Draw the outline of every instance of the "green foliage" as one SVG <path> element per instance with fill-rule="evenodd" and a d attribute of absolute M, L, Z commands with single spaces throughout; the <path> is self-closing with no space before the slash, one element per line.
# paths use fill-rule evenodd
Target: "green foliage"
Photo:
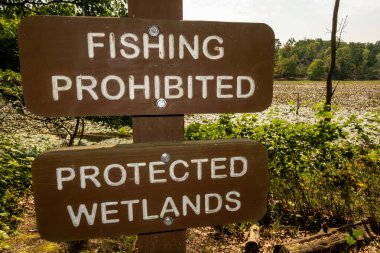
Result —
<path fill-rule="evenodd" d="M 22 92 L 21 77 L 19 73 L 14 72 L 10 70 L 2 71 L 0 68 L 0 97 L 2 97 L 7 101 L 16 101 L 14 100 L 22 101 Z"/>
<path fill-rule="evenodd" d="M 5 18 L 0 15 L 0 69 L 11 69 L 15 71 L 19 71 L 18 48 L 17 39 L 17 29 L 21 19 L 16 18 L 14 19 L 9 19 Z"/>
<path fill-rule="evenodd" d="M 132 131 L 130 130 L 133 130 L 129 127 L 124 126 L 120 128 L 119 127 L 118 132 L 119 134 L 124 136 L 125 137 L 132 137 Z"/>
<path fill-rule="evenodd" d="M 232 114 L 223 114 L 216 123 L 208 124 L 193 123 L 189 125 L 186 129 L 185 134 L 185 140 L 203 140 L 224 139 L 228 139 L 233 138 L 233 124 L 231 120 Z"/>
<path fill-rule="evenodd" d="M 2 15 L 8 18 L 23 17 L 33 15 L 52 15 L 75 16 L 115 16 L 113 17 L 127 16 L 127 0 L 99 0 L 95 1 L 89 0 L 67 0 L 69 1 L 61 0 L 45 0 L 47 1 L 35 0 L 28 1 L 20 0 L 6 0 L 0 3 L 0 8 Z"/>
<path fill-rule="evenodd" d="M 259 121 L 256 115 L 244 115 L 238 119 L 230 115 L 223 115 L 217 122 L 202 125 L 197 123 L 191 124 L 186 128 L 185 135 L 187 140 L 231 138 L 248 138 L 253 139 L 265 145 L 269 153 L 270 193 L 268 219 L 275 220 L 285 213 L 306 217 L 330 217 L 336 220 L 360 218 L 364 216 L 372 216 L 380 221 L 380 207 L 378 203 L 378 194 L 380 187 L 380 147 L 371 134 L 370 123 L 366 123 L 353 116 L 344 121 L 339 123 L 335 120 L 331 111 L 325 112 L 322 105 L 315 106 L 317 120 L 315 124 L 301 122 L 293 123 L 277 118 L 274 111 L 269 121 Z M 380 117 L 379 113 L 372 113 L 366 117 L 375 121 L 379 121 Z"/>
<path fill-rule="evenodd" d="M 319 39 L 311 40 L 309 39 L 297 41 L 291 39 L 280 48 L 276 40 L 275 51 L 275 58 L 276 62 L 275 77 L 288 79 L 299 78 L 307 78 L 311 80 L 319 80 L 323 78 L 326 70 L 324 68 L 330 60 L 330 42 Z M 375 80 L 380 78 L 380 58 L 378 57 L 380 52 L 380 41 L 373 43 L 349 43 L 341 42 L 337 51 L 336 71 L 334 75 L 334 79 L 343 80 L 349 79 L 354 80 Z"/>
<path fill-rule="evenodd" d="M 347 235 L 346 241 L 349 246 L 351 246 L 355 244 L 356 242 L 355 238 L 353 236 L 349 235 Z"/>
<path fill-rule="evenodd" d="M 276 65 L 275 72 L 276 76 L 282 78 L 287 78 L 287 79 L 296 77 L 298 72 L 298 63 L 296 58 L 294 57 L 285 58 L 280 56 Z"/>
<path fill-rule="evenodd" d="M 352 60 L 352 56 L 350 53 L 350 48 L 348 47 L 342 47 L 337 49 L 337 55 L 336 68 L 337 66 L 336 77 L 339 79 L 349 79 L 350 75 L 353 71 L 355 67 Z"/>
<path fill-rule="evenodd" d="M 30 194 L 31 180 L 31 164 L 37 154 L 36 150 L 31 150 L 29 151 L 23 150 L 15 143 L 10 139 L 6 138 L 5 136 L 1 136 L 0 143 L 0 222 L 0 231 L 7 233 L 13 230 L 16 226 L 20 218 L 19 218 L 22 212 L 22 206 L 18 203 L 26 196 Z"/>
<path fill-rule="evenodd" d="M 314 59 L 312 63 L 309 66 L 307 70 L 307 73 L 308 79 L 313 80 L 323 80 L 326 74 L 326 70 L 325 65 L 323 60 L 319 59 Z"/>
<path fill-rule="evenodd" d="M 356 239 L 358 239 L 361 235 L 362 237 L 362 232 L 359 230 L 352 228 L 352 236 Z"/>
<path fill-rule="evenodd" d="M 346 241 L 349 246 L 351 246 L 355 244 L 356 244 L 357 240 L 362 236 L 362 232 L 359 230 L 352 228 L 352 233 L 347 235 Z"/>
<path fill-rule="evenodd" d="M 0 231 L 0 251 L 4 250 L 9 249 L 10 246 L 4 241 L 9 239 L 9 238 L 8 234 L 5 231 L 1 230 Z"/>

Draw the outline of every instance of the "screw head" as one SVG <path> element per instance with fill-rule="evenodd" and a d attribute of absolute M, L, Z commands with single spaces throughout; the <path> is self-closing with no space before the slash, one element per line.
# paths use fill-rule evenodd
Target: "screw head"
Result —
<path fill-rule="evenodd" d="M 160 32 L 159 28 L 155 25 L 154 25 L 150 27 L 149 26 L 148 33 L 150 36 L 154 37 L 158 36 Z"/>
<path fill-rule="evenodd" d="M 161 109 L 166 107 L 167 103 L 165 99 L 161 98 L 156 101 L 156 106 Z"/>
<path fill-rule="evenodd" d="M 164 223 L 167 227 L 168 226 L 172 225 L 174 220 L 173 219 L 171 216 L 166 216 L 164 219 Z"/>
<path fill-rule="evenodd" d="M 166 153 L 163 153 L 161 156 L 161 161 L 165 163 L 168 163 L 170 160 L 170 154 Z"/>

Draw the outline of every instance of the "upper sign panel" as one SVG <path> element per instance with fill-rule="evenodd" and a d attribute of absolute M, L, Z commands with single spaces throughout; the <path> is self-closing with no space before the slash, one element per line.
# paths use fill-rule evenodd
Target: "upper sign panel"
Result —
<path fill-rule="evenodd" d="M 266 24 L 244 23 L 231 23 L 192 21 L 176 21 L 116 18 L 65 17 L 51 16 L 36 16 L 23 19 L 19 32 L 21 71 L 26 105 L 31 112 L 43 116 L 132 115 L 158 115 L 202 113 L 251 112 L 263 111 L 271 104 L 273 88 L 274 46 L 274 33 Z"/>

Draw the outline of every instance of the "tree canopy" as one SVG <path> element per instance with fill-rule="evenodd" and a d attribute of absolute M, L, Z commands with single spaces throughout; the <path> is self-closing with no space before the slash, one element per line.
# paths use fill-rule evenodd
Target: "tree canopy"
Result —
<path fill-rule="evenodd" d="M 328 66 L 330 58 L 330 42 L 319 39 L 308 39 L 296 41 L 291 39 L 279 47 L 276 43 L 276 56 L 275 78 L 291 79 L 298 78 L 302 79 L 321 80 L 326 78 Z M 340 42 L 337 52 L 337 59 L 334 79 L 341 80 L 367 80 L 380 79 L 380 41 L 373 43 L 352 43 Z"/>
<path fill-rule="evenodd" d="M 32 15 L 53 15 L 76 16 L 105 16 L 118 17 L 127 16 L 128 11 L 127 8 L 127 0 L 99 0 L 95 1 L 89 0 L 0 0 L 0 6 L 1 16 L 10 19 L 18 17 L 19 18 Z"/>

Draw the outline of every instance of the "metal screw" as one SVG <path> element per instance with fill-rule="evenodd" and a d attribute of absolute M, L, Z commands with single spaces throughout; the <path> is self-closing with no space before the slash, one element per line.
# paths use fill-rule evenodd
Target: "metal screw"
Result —
<path fill-rule="evenodd" d="M 165 108 L 167 104 L 166 100 L 162 98 L 158 99 L 156 102 L 156 106 L 159 108 Z"/>
<path fill-rule="evenodd" d="M 161 161 L 165 163 L 168 163 L 170 160 L 170 154 L 166 153 L 163 153 L 161 156 Z"/>
<path fill-rule="evenodd" d="M 149 26 L 148 33 L 150 36 L 154 37 L 158 36 L 160 32 L 159 28 L 155 25 L 154 25 L 150 27 Z"/>
<path fill-rule="evenodd" d="M 173 224 L 173 218 L 169 216 L 166 216 L 164 219 L 164 224 L 167 226 L 169 226 Z"/>

